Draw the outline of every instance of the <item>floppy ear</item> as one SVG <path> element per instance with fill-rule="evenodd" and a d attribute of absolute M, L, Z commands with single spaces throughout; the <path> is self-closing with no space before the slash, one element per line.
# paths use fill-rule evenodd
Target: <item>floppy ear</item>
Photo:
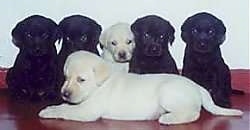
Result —
<path fill-rule="evenodd" d="M 168 44 L 169 42 L 171 46 L 173 42 L 174 42 L 175 38 L 174 34 L 175 32 L 175 30 L 173 26 L 168 22 L 168 26 L 167 24 L 168 28 L 168 36 L 169 34 L 168 39 Z"/>
<path fill-rule="evenodd" d="M 107 80 L 111 73 L 110 71 L 111 71 L 108 65 L 102 60 L 95 66 L 93 71 L 94 71 L 95 78 L 98 86 L 102 85 L 105 80 Z"/>
<path fill-rule="evenodd" d="M 138 19 L 131 25 L 130 29 L 131 27 L 131 30 L 135 37 L 138 37 L 139 36 L 140 28 L 140 23 L 141 25 L 140 19 Z"/>
<path fill-rule="evenodd" d="M 191 39 L 191 34 L 190 36 L 191 33 L 193 20 L 192 16 L 190 17 L 186 20 L 184 22 L 182 26 L 181 27 L 181 36 L 182 40 L 186 43 L 190 43 Z"/>
<path fill-rule="evenodd" d="M 222 44 L 224 42 L 225 38 L 226 28 L 222 21 L 218 19 L 217 20 L 217 21 L 215 25 L 217 34 L 216 36 L 217 38 L 217 43 Z"/>
<path fill-rule="evenodd" d="M 67 23 L 67 19 L 66 21 L 65 18 L 63 20 L 59 22 L 57 32 L 58 36 L 60 40 L 63 40 L 63 38 L 65 34 L 64 34 Z M 60 43 L 60 42 L 59 41 L 59 43 Z"/>
<path fill-rule="evenodd" d="M 107 33 L 109 32 L 105 31 L 103 32 L 102 32 L 99 39 L 100 41 L 100 45 L 104 47 L 107 47 L 107 36 L 108 34 Z"/>
<path fill-rule="evenodd" d="M 95 44 L 98 44 L 99 43 L 99 39 L 102 31 L 102 29 L 101 25 L 97 24 L 98 23 L 93 23 L 92 27 L 93 25 L 93 29 L 92 36 L 93 34 L 92 38 L 92 42 Z"/>
<path fill-rule="evenodd" d="M 12 41 L 14 44 L 15 45 L 19 48 L 21 48 L 23 43 L 22 42 L 23 39 L 22 38 L 25 32 L 24 27 L 26 26 L 23 21 L 21 22 L 19 22 L 14 28 L 11 33 L 12 37 Z"/>
<path fill-rule="evenodd" d="M 51 21 L 53 25 L 50 27 L 53 28 L 51 40 L 54 44 L 57 40 L 58 40 L 62 38 L 62 32 L 60 30 L 58 25 L 52 21 Z M 61 41 L 57 42 L 60 43 L 60 42 Z"/>

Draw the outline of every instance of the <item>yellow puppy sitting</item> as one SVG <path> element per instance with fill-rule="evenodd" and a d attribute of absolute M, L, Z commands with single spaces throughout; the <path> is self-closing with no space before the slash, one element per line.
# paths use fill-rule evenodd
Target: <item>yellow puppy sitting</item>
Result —
<path fill-rule="evenodd" d="M 131 33 L 130 25 L 126 23 L 118 23 L 116 24 L 115 24 L 110 27 L 103 32 L 100 37 L 100 42 L 103 47 L 103 51 L 102 56 L 105 60 L 109 60 L 113 62 L 115 62 L 122 63 L 127 62 L 131 59 L 133 50 L 135 46 L 134 37 L 132 31 Z"/>

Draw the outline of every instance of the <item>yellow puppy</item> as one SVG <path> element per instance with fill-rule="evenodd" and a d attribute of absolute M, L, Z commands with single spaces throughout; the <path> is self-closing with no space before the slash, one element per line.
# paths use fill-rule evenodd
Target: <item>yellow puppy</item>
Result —
<path fill-rule="evenodd" d="M 239 116 L 243 114 L 241 110 L 223 108 L 215 105 L 208 91 L 192 81 L 182 76 L 171 74 L 149 74 L 141 75 L 129 73 L 122 71 L 111 72 L 108 63 L 101 58 L 89 52 L 84 51 L 80 51 L 71 54 L 67 59 L 64 68 L 64 72 L 66 76 L 66 80 L 61 90 L 63 97 L 63 99 L 71 103 L 75 103 L 77 105 L 72 105 L 64 104 L 56 106 L 50 106 L 42 110 L 39 114 L 40 117 L 47 118 L 60 118 L 69 120 L 84 121 L 94 121 L 100 118 L 123 120 L 150 120 L 159 119 L 160 124 L 173 124 L 188 123 L 197 120 L 200 115 L 200 111 L 202 106 L 208 111 L 215 115 Z"/>

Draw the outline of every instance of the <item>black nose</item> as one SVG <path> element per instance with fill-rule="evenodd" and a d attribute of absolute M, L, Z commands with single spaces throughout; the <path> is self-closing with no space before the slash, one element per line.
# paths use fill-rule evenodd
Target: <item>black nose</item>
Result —
<path fill-rule="evenodd" d="M 72 92 L 66 91 L 65 90 L 62 94 L 63 97 L 68 98 L 70 97 L 71 93 Z"/>
<path fill-rule="evenodd" d="M 146 46 L 145 51 L 145 55 L 148 56 L 160 56 L 162 53 L 162 46 L 159 44 L 148 44 L 150 45 Z"/>
<path fill-rule="evenodd" d="M 120 59 L 126 59 L 126 52 L 123 51 L 121 52 L 118 53 Z"/>

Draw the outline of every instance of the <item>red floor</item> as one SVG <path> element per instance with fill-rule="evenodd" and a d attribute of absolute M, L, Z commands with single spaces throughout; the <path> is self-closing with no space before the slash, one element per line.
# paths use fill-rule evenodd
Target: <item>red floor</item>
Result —
<path fill-rule="evenodd" d="M 10 101 L 6 89 L 0 89 L 0 130 L 250 130 L 250 95 L 249 90 L 250 86 L 249 75 L 249 70 L 245 71 L 240 70 L 238 71 L 232 71 L 232 78 L 233 87 L 241 89 L 247 92 L 244 96 L 236 95 L 232 96 L 232 102 L 234 108 L 238 108 L 244 111 L 243 117 L 232 117 L 214 116 L 210 114 L 203 110 L 199 120 L 193 123 L 183 125 L 169 126 L 159 125 L 157 121 L 122 121 L 104 120 L 100 120 L 95 122 L 89 123 L 78 122 L 58 120 L 52 120 L 40 119 L 37 117 L 37 113 L 44 105 L 43 103 L 37 104 L 33 104 L 26 102 L 21 103 L 15 102 Z M 3 81 L 2 83 L 3 86 L 5 84 Z M 2 80 L 0 79 L 0 84 Z"/>
<path fill-rule="evenodd" d="M 44 104 L 40 104 L 22 103 L 10 102 L 7 93 L 2 91 L 0 94 L 0 130 L 166 130 L 226 130 L 248 130 L 250 129 L 249 125 L 250 121 L 249 122 L 250 110 L 250 93 L 243 96 L 232 96 L 233 107 L 238 108 L 244 111 L 243 117 L 232 117 L 214 116 L 204 111 L 203 110 L 199 120 L 193 123 L 184 125 L 169 126 L 159 125 L 157 121 L 123 121 L 101 120 L 90 123 L 76 122 L 72 121 L 54 120 L 39 119 L 36 114 Z"/>

